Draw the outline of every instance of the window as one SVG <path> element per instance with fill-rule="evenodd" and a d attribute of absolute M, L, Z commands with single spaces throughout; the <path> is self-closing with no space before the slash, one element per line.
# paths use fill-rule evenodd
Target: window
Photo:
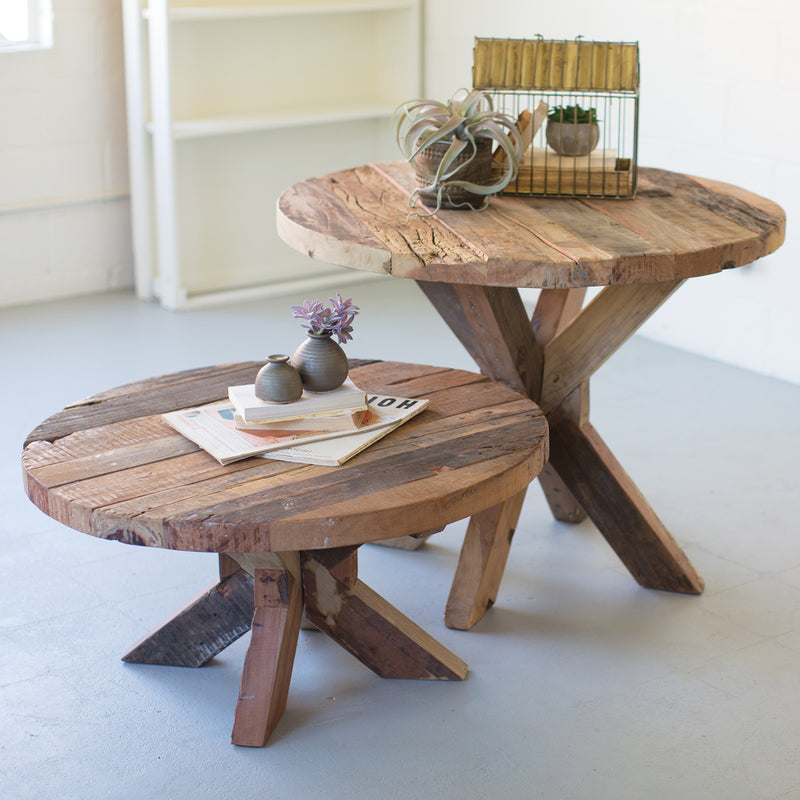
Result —
<path fill-rule="evenodd" d="M 52 46 L 52 17 L 51 0 L 0 0 L 0 52 L 48 48 Z"/>

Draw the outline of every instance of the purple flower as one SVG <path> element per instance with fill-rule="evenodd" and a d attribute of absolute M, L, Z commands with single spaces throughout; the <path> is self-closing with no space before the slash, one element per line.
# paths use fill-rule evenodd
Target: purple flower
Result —
<path fill-rule="evenodd" d="M 315 334 L 330 332 L 335 335 L 340 344 L 352 340 L 353 324 L 354 317 L 359 313 L 359 307 L 353 304 L 352 298 L 343 299 L 338 292 L 334 298 L 328 298 L 331 304 L 330 308 L 323 306 L 319 300 L 306 300 L 301 306 L 292 306 L 291 310 L 294 317 L 305 321 L 302 327 Z"/>

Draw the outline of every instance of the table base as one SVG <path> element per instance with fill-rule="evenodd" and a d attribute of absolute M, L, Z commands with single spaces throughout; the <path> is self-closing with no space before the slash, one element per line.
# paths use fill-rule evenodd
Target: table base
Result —
<path fill-rule="evenodd" d="M 589 305 L 582 307 L 585 289 L 542 289 L 532 319 L 528 317 L 517 289 L 416 281 L 485 374 L 522 392 L 543 408 L 550 428 L 550 460 L 539 478 L 554 516 L 562 521 L 579 522 L 588 515 L 634 577 L 643 587 L 694 594 L 703 592 L 703 580 L 589 421 L 589 378 L 682 283 L 678 280 L 652 284 L 635 284 L 605 287 Z M 467 629 L 480 619 L 488 604 L 477 602 L 468 609 L 452 595 L 444 621 L 450 627 Z M 504 503 L 502 528 L 514 531 L 522 504 L 517 497 Z M 495 583 L 501 578 L 495 569 Z"/>
<path fill-rule="evenodd" d="M 125 662 L 200 667 L 250 629 L 251 639 L 245 658 L 231 741 L 233 745 L 263 747 L 285 710 L 298 635 L 304 611 L 308 622 L 332 638 L 382 678 L 463 680 L 468 665 L 357 578 L 357 546 L 324 550 L 294 552 L 221 555 L 219 581 L 138 643 L 122 658 Z"/>

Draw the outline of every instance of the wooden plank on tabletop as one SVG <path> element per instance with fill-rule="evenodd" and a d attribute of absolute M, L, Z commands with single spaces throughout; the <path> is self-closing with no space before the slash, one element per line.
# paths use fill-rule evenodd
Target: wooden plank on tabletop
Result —
<path fill-rule="evenodd" d="M 596 242 L 590 242 L 555 220 L 548 214 L 530 204 L 499 197 L 493 200 L 493 206 L 496 211 L 539 238 L 545 244 L 563 255 L 562 264 L 553 258 L 556 269 L 548 272 L 546 278 L 532 281 L 528 284 L 545 288 L 565 288 L 603 284 L 608 273 L 608 264 L 613 256 Z M 553 208 L 556 204 L 575 202 L 549 199 L 546 208 Z"/>
<path fill-rule="evenodd" d="M 390 271 L 391 258 L 385 246 L 369 227 L 364 225 L 341 200 L 331 191 L 330 180 L 314 178 L 294 185 L 286 190 L 279 198 L 276 219 L 277 232 L 280 238 L 293 248 L 314 258 L 330 263 L 381 274 Z"/>
<path fill-rule="evenodd" d="M 102 452 L 52 464 L 28 469 L 29 476 L 52 488 L 76 481 L 116 472 L 198 451 L 198 446 L 179 434 L 136 443 L 123 447 L 113 447 Z"/>
<path fill-rule="evenodd" d="M 438 222 L 456 235 L 485 265 L 486 283 L 490 285 L 519 286 L 519 263 L 525 263 L 532 271 L 539 270 L 550 272 L 572 265 L 572 259 L 543 240 L 540 236 L 523 226 L 519 226 L 513 218 L 498 212 L 491 202 L 488 209 L 479 213 L 467 213 L 457 210 L 443 210 L 437 213 Z"/>
<path fill-rule="evenodd" d="M 773 203 L 752 204 L 743 200 L 738 196 L 739 192 L 728 192 L 726 184 L 716 184 L 716 188 L 710 188 L 713 184 L 707 181 L 703 183 L 693 177 L 663 170 L 649 169 L 641 169 L 640 176 L 674 195 L 682 198 L 694 205 L 706 209 L 719 216 L 761 235 L 766 240 L 773 236 L 782 226 L 785 219 L 781 209 Z"/>
<path fill-rule="evenodd" d="M 72 527 L 82 531 L 92 531 L 95 523 L 94 513 L 97 509 L 131 500 L 141 501 L 156 494 L 162 496 L 167 492 L 181 491 L 185 494 L 196 492 L 198 485 L 207 485 L 209 481 L 235 481 L 240 483 L 248 479 L 248 462 L 242 461 L 226 466 L 222 465 L 202 450 L 184 456 L 139 466 L 66 484 L 50 491 L 50 513 Z"/>
<path fill-rule="evenodd" d="M 652 241 L 622 225 L 601 211 L 580 202 L 570 201 L 555 201 L 551 199 L 531 198 L 530 204 L 550 219 L 558 223 L 584 241 L 606 251 L 612 259 L 607 268 L 609 283 L 628 283 L 646 278 L 647 283 L 674 279 L 674 257 L 669 248 Z"/>
<path fill-rule="evenodd" d="M 785 221 L 786 215 L 784 209 L 776 202 L 738 186 L 706 178 L 694 177 L 695 182 L 713 192 L 733 197 L 745 204 L 762 212 L 764 219 L 773 220 L 776 232 L 785 228 Z"/>
<path fill-rule="evenodd" d="M 344 500 L 351 500 L 356 505 L 367 494 L 429 477 L 443 468 L 458 469 L 476 462 L 540 447 L 541 443 L 529 414 L 516 414 L 507 419 L 493 420 L 483 425 L 469 425 L 464 433 L 446 430 L 438 434 L 426 430 L 419 438 L 407 440 L 394 451 L 374 446 L 344 467 L 312 476 L 306 481 L 295 481 L 292 486 L 292 513 L 297 514 Z M 268 497 L 258 494 L 201 508 L 195 511 L 171 517 L 164 526 L 176 537 L 196 533 L 205 525 L 219 529 L 219 533 L 234 536 L 262 535 L 270 521 L 288 518 L 284 496 Z M 409 447 L 413 447 L 414 459 L 408 457 Z"/>
<path fill-rule="evenodd" d="M 583 201 L 636 232 L 668 248 L 674 253 L 676 277 L 690 277 L 715 272 L 727 267 L 750 262 L 759 256 L 762 247 L 751 231 L 679 198 L 642 198 L 634 204 L 611 201 Z"/>
<path fill-rule="evenodd" d="M 392 272 L 404 275 L 405 271 L 428 263 L 459 264 L 475 261 L 475 255 L 460 239 L 438 225 L 435 220 L 412 214 L 412 210 L 408 205 L 408 194 L 396 184 L 381 170 L 370 165 L 326 176 L 330 191 L 337 196 L 355 218 L 372 231 L 392 254 Z M 409 217 L 403 226 L 397 226 L 394 221 Z"/>
<path fill-rule="evenodd" d="M 245 365 L 201 370 L 202 376 L 191 379 L 168 380 L 154 379 L 151 389 L 147 389 L 142 382 L 134 383 L 135 391 L 118 393 L 96 402 L 91 398 L 66 408 L 39 425 L 27 438 L 25 443 L 40 440 L 53 441 L 75 431 L 157 414 L 223 399 L 227 396 L 227 387 L 237 382 L 246 383 L 252 382 L 261 363 L 252 362 Z"/>
<path fill-rule="evenodd" d="M 442 210 L 433 217 L 427 218 L 427 224 L 437 231 L 437 242 L 440 235 L 452 235 L 467 249 L 468 255 L 462 258 L 463 262 L 479 260 L 482 264 L 491 253 L 493 260 L 500 261 L 506 258 L 513 261 L 527 260 L 559 263 L 565 260 L 563 254 L 529 229 L 517 230 L 513 217 L 498 221 L 493 204 L 499 199 L 494 197 L 487 211 L 476 213 Z M 410 193 L 414 187 L 413 169 L 404 162 L 382 162 L 372 165 L 373 169 L 386 176 L 403 191 Z M 444 261 L 437 258 L 437 263 Z"/>
<path fill-rule="evenodd" d="M 426 475 L 411 477 L 405 482 L 390 482 L 362 494 L 354 504 L 353 498 L 344 497 L 325 504 L 323 517 L 316 506 L 276 521 L 272 531 L 273 537 L 278 536 L 285 524 L 288 534 L 299 525 L 326 525 L 332 519 L 337 521 L 339 536 L 356 527 L 370 538 L 379 538 L 381 532 L 390 531 L 410 535 L 431 528 L 441 529 L 449 523 L 497 504 L 524 489 L 536 476 L 547 458 L 547 423 L 542 419 L 536 421 L 538 447 L 501 453 L 461 465 L 443 464 Z M 382 531 L 369 531 L 376 524 L 371 518 L 380 519 Z"/>
<path fill-rule="evenodd" d="M 71 404 L 71 406 L 78 406 L 86 404 L 92 404 L 123 396 L 146 395 L 153 392 L 169 391 L 171 387 L 194 382 L 199 380 L 204 381 L 212 376 L 221 379 L 226 383 L 236 381 L 246 382 L 265 362 L 250 361 L 218 365 L 211 365 L 183 370 L 158 376 L 153 376 L 99 392 L 84 400 Z"/>
<path fill-rule="evenodd" d="M 334 520 L 337 527 L 337 541 L 343 542 L 381 539 L 385 536 L 412 536 L 423 527 L 441 529 L 453 522 L 505 502 L 524 490 L 540 471 L 547 456 L 545 445 L 531 456 L 512 454 L 490 459 L 461 468 L 443 471 L 424 481 L 412 482 L 364 496 L 355 509 L 352 501 L 347 500 L 326 506 L 324 517 L 314 510 L 275 522 L 270 533 L 272 545 L 279 548 L 296 538 L 297 530 L 302 526 L 305 540 L 315 547 L 323 547 L 330 532 L 330 520 Z"/>
<path fill-rule="evenodd" d="M 525 429 L 514 435 L 515 447 L 525 447 L 535 429 L 523 414 L 530 413 L 531 405 L 521 400 L 518 407 L 508 403 L 495 412 L 485 409 L 426 424 L 422 441 L 414 441 L 413 419 L 344 467 L 335 469 L 255 459 L 262 477 L 244 481 L 241 476 L 223 485 L 219 479 L 196 485 L 193 491 L 169 490 L 98 509 L 94 512 L 92 524 L 94 535 L 156 546 L 181 548 L 191 542 L 190 550 L 252 550 L 268 546 L 268 520 L 285 513 L 286 474 L 292 473 L 292 502 L 297 511 L 331 501 L 343 494 L 348 498 L 362 496 L 367 486 L 374 490 L 407 478 L 409 474 L 427 476 L 429 468 L 438 469 L 443 458 L 442 445 L 464 430 L 476 431 L 483 448 L 491 449 L 491 442 L 482 430 L 495 428 L 494 413 L 506 426 L 518 418 Z M 420 462 L 419 454 L 426 447 L 439 448 L 439 458 L 430 465 Z M 218 527 L 227 521 L 220 516 L 224 511 L 250 525 Z M 410 449 L 416 454 L 411 466 L 405 463 Z M 383 473 L 396 471 L 393 480 Z"/>
<path fill-rule="evenodd" d="M 51 441 L 44 439 L 34 441 L 27 445 L 22 455 L 23 464 L 27 470 L 100 454 L 116 448 L 121 448 L 140 443 L 175 436 L 175 431 L 164 423 L 159 415 L 118 422 L 93 428 L 85 428 Z"/>
<path fill-rule="evenodd" d="M 249 546 L 239 548 L 226 532 L 218 533 L 213 526 L 202 525 L 202 511 L 224 502 L 235 504 L 245 502 L 249 497 L 279 496 L 288 479 L 297 479 L 298 475 L 320 475 L 326 468 L 261 459 L 250 459 L 245 473 L 250 479 L 244 479 L 241 472 L 232 472 L 224 476 L 189 487 L 169 489 L 96 508 L 93 513 L 90 533 L 101 538 L 111 539 L 139 545 L 207 552 L 234 551 L 238 552 L 258 550 L 262 540 L 257 536 L 252 538 Z M 192 534 L 179 539 L 164 521 L 172 517 L 190 513 L 197 515 L 198 521 Z M 262 547 L 267 548 L 268 543 L 265 537 Z"/>
<path fill-rule="evenodd" d="M 426 395 L 431 401 L 431 405 L 424 411 L 424 419 L 426 426 L 435 420 L 444 419 L 469 412 L 489 417 L 496 414 L 513 413 L 516 408 L 524 409 L 527 401 L 521 399 L 519 393 L 502 383 L 487 379 L 461 388 L 457 394 L 444 390 L 440 393 L 432 392 Z M 532 416 L 542 412 L 537 408 L 529 406 Z M 440 402 L 440 397 L 446 398 Z"/>
<path fill-rule="evenodd" d="M 486 380 L 482 375 L 462 370 L 451 370 L 444 367 L 425 371 L 402 369 L 395 370 L 391 366 L 384 370 L 373 370 L 367 375 L 357 373 L 356 378 L 363 386 L 367 394 L 394 394 L 412 397 L 423 397 L 428 393 L 463 387 Z"/>

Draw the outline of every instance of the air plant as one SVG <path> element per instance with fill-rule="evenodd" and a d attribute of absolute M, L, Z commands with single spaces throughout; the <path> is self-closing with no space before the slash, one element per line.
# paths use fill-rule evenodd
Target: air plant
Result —
<path fill-rule="evenodd" d="M 329 298 L 331 307 L 324 306 L 318 299 L 311 301 L 306 299 L 302 305 L 290 307 L 294 318 L 306 320 L 302 327 L 308 330 L 310 334 L 319 336 L 328 333 L 335 335 L 339 343 L 343 344 L 352 339 L 354 317 L 359 313 L 359 307 L 353 304 L 352 298 L 343 299 L 339 292 L 334 298 Z"/>
<path fill-rule="evenodd" d="M 448 145 L 433 174 L 422 169 L 425 185 L 417 188 L 408 199 L 413 207 L 418 197 L 435 202 L 435 212 L 441 207 L 444 193 L 452 186 L 485 198 L 480 209 L 488 206 L 488 196 L 502 190 L 515 178 L 521 156 L 521 135 L 514 121 L 508 116 L 495 110 L 490 96 L 478 90 L 461 89 L 445 103 L 429 99 L 418 99 L 405 102 L 396 109 L 393 117 L 398 145 L 407 161 L 415 166 L 420 174 L 420 166 L 415 159 L 440 142 Z M 502 154 L 497 161 L 502 167 L 499 176 L 486 185 L 458 178 L 457 173 L 474 160 L 478 150 L 478 142 L 483 139 L 497 145 L 496 154 Z"/>

